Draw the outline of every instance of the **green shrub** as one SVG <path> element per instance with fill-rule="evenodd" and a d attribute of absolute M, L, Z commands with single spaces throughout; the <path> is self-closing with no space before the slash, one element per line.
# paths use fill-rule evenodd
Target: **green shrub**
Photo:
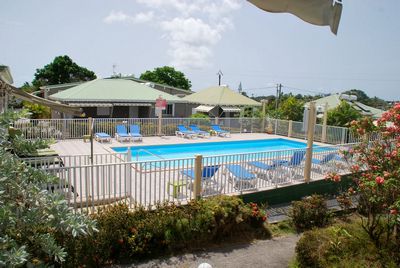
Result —
<path fill-rule="evenodd" d="M 397 267 L 394 261 L 388 256 L 390 255 L 388 251 L 377 250 L 374 244 L 362 228 L 359 220 L 346 223 L 339 223 L 327 228 L 315 229 L 304 232 L 296 246 L 296 259 L 299 267 L 371 267 Z"/>
<path fill-rule="evenodd" d="M 94 221 L 83 215 L 72 212 L 63 196 L 58 193 L 50 193 L 44 190 L 45 184 L 54 184 L 59 179 L 40 170 L 29 167 L 18 159 L 15 155 L 10 153 L 18 151 L 29 152 L 48 144 L 40 140 L 32 142 L 17 136 L 12 139 L 8 136 L 8 125 L 1 124 L 7 122 L 6 113 L 0 117 L 0 267 L 34 267 L 56 267 L 61 265 L 67 257 L 66 244 L 67 238 L 77 239 L 77 237 L 86 235 L 97 230 Z"/>
<path fill-rule="evenodd" d="M 90 266 L 101 265 L 106 263 L 154 256 L 181 251 L 185 249 L 203 247 L 212 242 L 217 242 L 230 237 L 239 237 L 243 234 L 251 233 L 254 237 L 263 238 L 271 237 L 266 222 L 265 213 L 255 204 L 244 204 L 242 200 L 236 197 L 221 196 L 213 198 L 189 202 L 187 205 L 178 206 L 173 204 L 159 204 L 153 211 L 140 207 L 133 211 L 124 205 L 116 205 L 103 210 L 94 216 L 98 224 L 99 231 L 92 236 L 77 240 L 72 240 L 69 247 L 70 255 L 69 264 L 74 267 L 83 264 Z"/>
<path fill-rule="evenodd" d="M 196 113 L 194 114 L 193 114 L 189 117 L 192 118 L 202 118 L 207 119 L 211 118 L 206 114 L 202 113 Z"/>
<path fill-rule="evenodd" d="M 298 231 L 308 230 L 314 227 L 323 227 L 329 222 L 330 216 L 326 203 L 324 199 L 321 195 L 313 195 L 308 197 L 307 197 L 300 201 L 296 201 L 292 202 L 292 207 L 289 215 L 293 224 Z"/>

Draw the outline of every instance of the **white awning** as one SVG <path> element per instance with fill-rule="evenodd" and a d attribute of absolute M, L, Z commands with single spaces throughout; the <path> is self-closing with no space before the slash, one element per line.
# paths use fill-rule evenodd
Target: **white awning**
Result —
<path fill-rule="evenodd" d="M 70 106 L 75 107 L 112 107 L 113 105 L 109 103 L 69 103 Z"/>
<path fill-rule="evenodd" d="M 153 104 L 149 103 L 101 103 L 91 102 L 89 103 L 71 103 L 68 105 L 75 107 L 103 107 L 128 106 L 144 106 L 149 107 Z"/>
<path fill-rule="evenodd" d="M 212 110 L 215 106 L 211 106 L 201 105 L 193 109 L 196 111 L 199 112 L 205 112 L 207 113 Z"/>
<path fill-rule="evenodd" d="M 240 108 L 234 107 L 225 107 L 223 106 L 221 107 L 224 112 L 240 112 L 241 110 Z"/>
<path fill-rule="evenodd" d="M 144 106 L 149 107 L 153 105 L 150 103 L 113 103 L 113 106 Z"/>

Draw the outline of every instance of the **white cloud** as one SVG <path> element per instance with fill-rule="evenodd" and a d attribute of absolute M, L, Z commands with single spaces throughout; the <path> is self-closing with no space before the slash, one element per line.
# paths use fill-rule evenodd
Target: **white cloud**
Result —
<path fill-rule="evenodd" d="M 130 16 L 120 11 L 117 12 L 113 11 L 103 21 L 107 23 L 120 22 L 126 22 L 143 23 L 153 21 L 163 32 L 163 36 L 169 41 L 169 54 L 171 58 L 170 64 L 181 69 L 202 68 L 212 64 L 213 48 L 223 37 L 224 32 L 234 27 L 231 17 L 234 11 L 241 7 L 241 0 L 198 0 L 194 1 L 190 0 L 136 0 L 137 3 L 150 10 L 148 13 L 139 13 L 134 16 Z"/>
<path fill-rule="evenodd" d="M 109 15 L 102 20 L 106 23 L 110 24 L 116 22 L 121 22 L 140 23 L 144 23 L 148 22 L 152 20 L 154 16 L 154 12 L 150 11 L 145 13 L 137 13 L 136 15 L 132 16 L 128 15 L 121 11 L 111 11 Z"/>

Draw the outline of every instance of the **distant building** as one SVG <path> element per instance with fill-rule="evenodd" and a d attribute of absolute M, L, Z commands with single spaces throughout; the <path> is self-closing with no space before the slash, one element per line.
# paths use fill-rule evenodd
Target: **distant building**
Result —
<path fill-rule="evenodd" d="M 333 109 L 340 105 L 341 102 L 344 101 L 351 105 L 355 110 L 359 111 L 362 115 L 366 116 L 370 116 L 375 119 L 380 118 L 385 111 L 383 110 L 368 106 L 358 101 L 357 100 L 357 96 L 337 93 L 316 100 L 314 101 L 316 105 L 318 113 L 323 113 L 325 108 L 326 103 L 328 106 L 328 110 Z M 310 103 L 306 103 L 306 105 L 308 104 Z"/>

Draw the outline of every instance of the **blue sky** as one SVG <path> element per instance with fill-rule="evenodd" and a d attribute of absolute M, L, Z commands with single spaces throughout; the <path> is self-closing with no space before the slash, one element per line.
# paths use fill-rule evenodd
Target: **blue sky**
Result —
<path fill-rule="evenodd" d="M 338 35 L 333 35 L 327 27 L 315 26 L 304 22 L 290 14 L 275 14 L 262 11 L 244 0 L 87 0 L 83 1 L 25 0 L 0 0 L 1 5 L 0 14 L 0 63 L 10 66 L 16 85 L 20 86 L 26 81 L 31 82 L 36 68 L 40 68 L 52 61 L 56 55 L 69 55 L 75 62 L 92 70 L 100 77 L 107 77 L 112 74 L 114 64 L 118 73 L 139 75 L 143 72 L 160 66 L 171 65 L 184 72 L 191 81 L 195 91 L 218 83 L 217 71 L 222 69 L 223 75 L 222 82 L 236 90 L 241 81 L 245 91 L 256 96 L 275 94 L 275 83 L 282 83 L 284 93 L 304 94 L 331 93 L 354 88 L 364 90 L 369 96 L 376 96 L 389 100 L 400 100 L 400 20 L 398 16 L 400 0 L 375 1 L 371 0 L 345 0 Z"/>

